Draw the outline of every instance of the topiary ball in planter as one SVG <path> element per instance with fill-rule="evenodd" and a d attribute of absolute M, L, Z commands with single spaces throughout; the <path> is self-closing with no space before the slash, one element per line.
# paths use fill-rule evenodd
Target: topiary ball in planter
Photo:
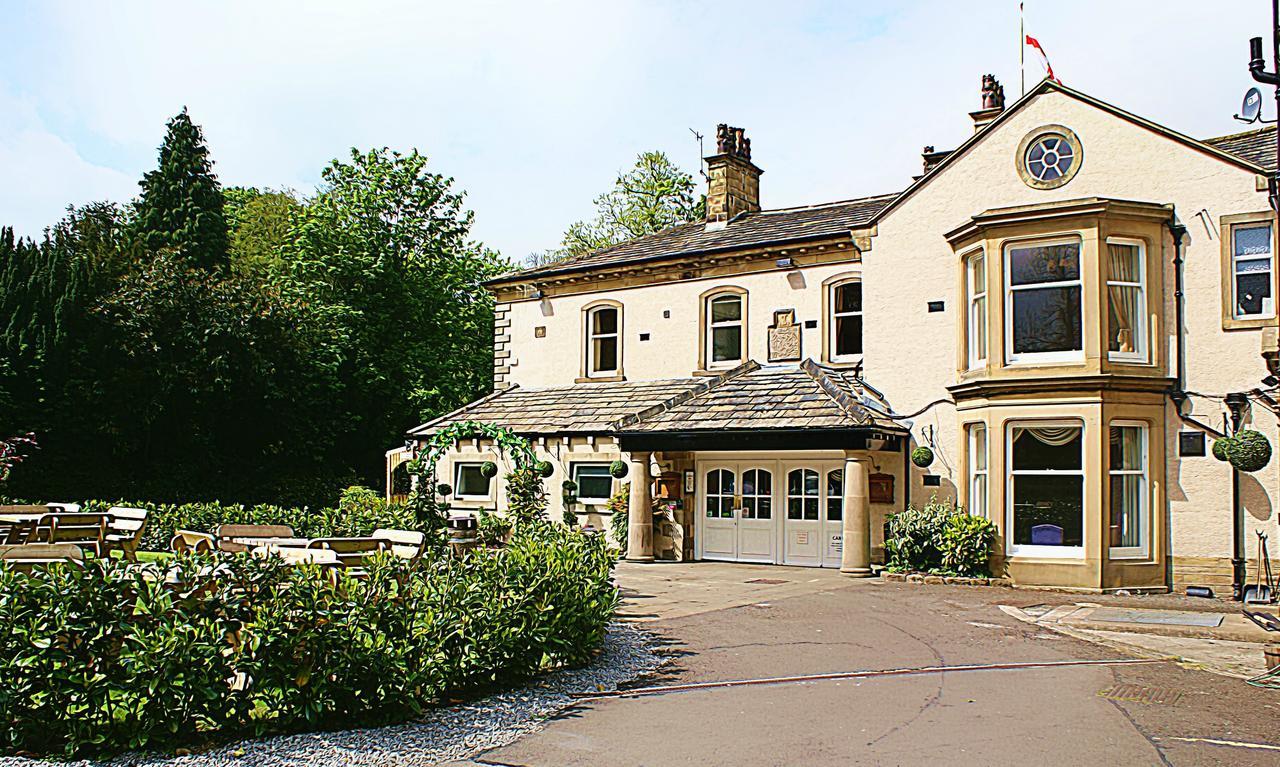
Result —
<path fill-rule="evenodd" d="M 572 480 L 565 480 L 562 484 L 563 491 L 567 494 L 575 493 L 577 490 L 577 483 Z"/>
<path fill-rule="evenodd" d="M 452 487 L 446 483 L 441 483 L 436 486 L 436 493 L 443 497 L 449 497 L 452 493 Z"/>
<path fill-rule="evenodd" d="M 544 460 L 540 460 L 534 464 L 534 471 L 539 477 L 546 478 L 551 477 L 554 472 L 554 466 L 550 461 Z"/>
<path fill-rule="evenodd" d="M 1257 431 L 1249 430 L 1239 431 L 1233 438 L 1228 448 L 1228 460 L 1236 469 L 1246 472 L 1255 472 L 1260 470 L 1268 464 L 1272 454 L 1272 448 L 1266 437 Z"/>
<path fill-rule="evenodd" d="M 628 473 L 628 464 L 621 460 L 614 460 L 610 465 L 609 470 L 612 477 L 619 479 L 626 477 Z"/>
<path fill-rule="evenodd" d="M 932 449 L 926 446 L 919 446 L 912 450 L 910 457 L 912 462 L 918 467 L 925 468 L 931 465 L 934 459 L 934 453 Z"/>
<path fill-rule="evenodd" d="M 1211 452 L 1216 459 L 1224 462 L 1229 460 L 1230 449 L 1233 439 L 1230 437 L 1222 437 L 1214 441 L 1212 445 Z"/>
<path fill-rule="evenodd" d="M 481 466 L 480 471 L 482 476 L 489 479 L 494 478 L 498 472 L 498 468 L 495 462 L 491 461 L 486 461 Z"/>

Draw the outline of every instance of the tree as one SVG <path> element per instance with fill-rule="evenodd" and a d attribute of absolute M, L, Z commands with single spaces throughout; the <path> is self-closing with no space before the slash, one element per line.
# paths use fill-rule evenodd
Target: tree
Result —
<path fill-rule="evenodd" d="M 463 208 L 463 195 L 452 190 L 453 179 L 428 171 L 426 158 L 415 151 L 405 156 L 382 148 L 364 153 L 353 150 L 349 162 L 334 161 L 324 172 L 322 188 L 293 226 L 293 242 L 285 256 L 300 277 L 316 286 L 310 291 L 345 323 L 347 343 L 341 365 L 349 429 L 346 447 L 369 474 L 386 447 L 401 441 L 405 426 L 464 404 L 490 388 L 492 364 L 492 300 L 482 282 L 510 268 L 498 255 L 470 239 L 473 214 Z"/>
<path fill-rule="evenodd" d="M 228 234 L 224 211 L 224 200 L 201 129 L 193 123 L 185 109 L 169 121 L 165 138 L 159 150 L 159 164 L 156 170 L 146 173 L 140 183 L 141 195 L 137 205 L 136 234 L 143 247 L 153 253 L 166 249 L 174 249 L 182 253 L 188 261 L 199 268 L 212 269 L 226 267 L 228 254 Z"/>
<path fill-rule="evenodd" d="M 573 223 L 565 233 L 560 247 L 550 259 L 544 254 L 533 254 L 530 260 L 550 262 L 584 254 L 612 246 L 628 240 L 657 232 L 675 225 L 701 219 L 705 214 L 705 197 L 696 197 L 696 185 L 692 176 L 679 168 L 662 152 L 646 152 L 639 155 L 633 168 L 617 177 L 613 189 L 593 200 L 597 210 L 593 220 Z"/>
<path fill-rule="evenodd" d="M 249 273 L 260 270 L 280 269 L 283 265 L 282 254 L 290 241 L 290 233 L 294 218 L 302 212 L 303 206 L 290 191 L 262 191 L 255 188 L 233 187 L 225 190 L 227 220 L 230 238 L 229 247 L 229 258 L 232 268 L 242 273 Z"/>

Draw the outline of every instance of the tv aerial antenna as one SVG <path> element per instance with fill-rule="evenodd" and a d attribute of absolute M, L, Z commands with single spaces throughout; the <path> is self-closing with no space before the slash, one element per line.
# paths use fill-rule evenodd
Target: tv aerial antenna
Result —
<path fill-rule="evenodd" d="M 1269 124 L 1276 123 L 1278 120 L 1267 120 L 1262 118 L 1262 97 L 1260 91 L 1257 87 L 1250 87 L 1246 92 L 1243 99 L 1240 113 L 1232 116 L 1238 121 L 1250 124 L 1254 123 Z"/>
<path fill-rule="evenodd" d="M 704 169 L 704 159 L 705 155 L 703 142 L 704 136 L 693 128 L 689 128 L 699 146 L 698 163 L 699 172 L 705 181 L 710 179 Z"/>

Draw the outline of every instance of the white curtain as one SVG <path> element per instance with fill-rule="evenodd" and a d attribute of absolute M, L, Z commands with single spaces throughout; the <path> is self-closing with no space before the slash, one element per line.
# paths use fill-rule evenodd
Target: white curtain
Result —
<path fill-rule="evenodd" d="M 1111 323 L 1109 345 L 1109 351 L 1135 352 L 1135 323 L 1138 319 L 1140 288 L 1133 285 L 1110 284 L 1108 289 L 1110 318 Z M 1139 251 L 1134 245 L 1110 244 L 1109 249 L 1110 282 L 1135 283 L 1141 279 L 1138 258 Z"/>
<path fill-rule="evenodd" d="M 1081 427 L 1075 426 L 1064 426 L 1060 427 L 1014 427 L 1014 441 L 1023 434 L 1028 434 L 1044 444 L 1052 446 L 1060 446 L 1068 444 L 1080 436 Z"/>

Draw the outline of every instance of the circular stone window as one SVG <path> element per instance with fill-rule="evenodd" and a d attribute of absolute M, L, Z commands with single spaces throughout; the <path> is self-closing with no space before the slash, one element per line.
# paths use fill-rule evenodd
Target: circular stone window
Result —
<path fill-rule="evenodd" d="M 1041 127 L 1024 137 L 1019 147 L 1017 162 L 1017 168 L 1020 176 L 1027 185 L 1037 189 L 1051 189 L 1064 185 L 1073 178 L 1083 161 L 1083 153 L 1078 139 L 1070 129 L 1059 125 Z"/>

